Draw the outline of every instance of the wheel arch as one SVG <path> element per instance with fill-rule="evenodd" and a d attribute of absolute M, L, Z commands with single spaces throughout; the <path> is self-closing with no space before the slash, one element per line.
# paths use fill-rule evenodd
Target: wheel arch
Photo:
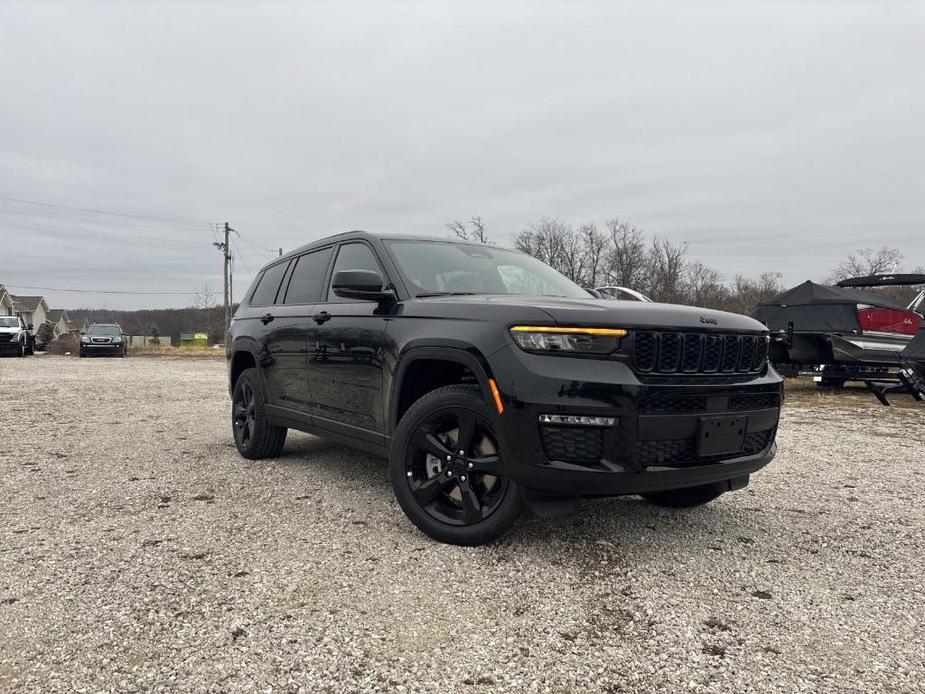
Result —
<path fill-rule="evenodd" d="M 229 392 L 233 393 L 235 385 L 241 374 L 248 368 L 257 368 L 259 361 L 257 357 L 256 344 L 252 345 L 248 341 L 244 341 L 234 346 L 229 359 Z"/>
<path fill-rule="evenodd" d="M 409 406 L 426 393 L 446 385 L 470 382 L 478 386 L 486 401 L 491 403 L 493 395 L 487 382 L 492 376 L 488 363 L 481 354 L 473 348 L 468 348 L 445 346 L 422 346 L 409 349 L 400 356 L 389 394 L 388 409 L 388 434 L 394 432 L 402 416 Z M 427 380 L 422 386 L 413 380 L 422 373 L 422 369 L 438 366 L 442 362 L 452 366 L 447 378 L 435 378 Z M 464 372 L 471 374 L 471 380 L 462 380 L 454 376 Z"/>

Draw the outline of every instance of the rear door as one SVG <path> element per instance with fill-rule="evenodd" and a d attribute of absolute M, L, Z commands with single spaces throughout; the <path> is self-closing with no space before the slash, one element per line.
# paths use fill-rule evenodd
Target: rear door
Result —
<path fill-rule="evenodd" d="M 310 332 L 310 354 L 309 371 L 316 417 L 328 420 L 328 425 L 342 425 L 353 435 L 376 441 L 384 430 L 383 367 L 388 312 L 375 301 L 348 300 L 337 297 L 331 288 L 332 275 L 341 270 L 363 269 L 377 271 L 387 283 L 388 279 L 370 244 L 360 241 L 341 244 L 326 283 L 324 303 L 317 306 Z M 325 426 L 325 421 L 315 420 L 318 425 Z"/>
<path fill-rule="evenodd" d="M 308 378 L 308 332 L 315 306 L 319 302 L 327 269 L 334 247 L 327 247 L 303 254 L 294 259 L 281 285 L 275 303 L 265 316 L 267 335 L 267 354 L 270 366 L 266 368 L 269 403 L 292 411 L 305 414 L 310 414 L 311 394 Z"/>

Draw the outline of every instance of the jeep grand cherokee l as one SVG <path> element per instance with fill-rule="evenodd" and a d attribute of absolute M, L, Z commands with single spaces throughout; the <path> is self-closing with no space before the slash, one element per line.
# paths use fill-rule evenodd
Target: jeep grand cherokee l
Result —
<path fill-rule="evenodd" d="M 536 259 L 514 251 L 454 241 L 352 232 L 314 242 L 273 261 L 260 271 L 231 322 L 227 343 L 234 441 L 241 455 L 254 459 L 279 456 L 290 427 L 387 456 L 396 499 L 412 522 L 433 538 L 455 544 L 480 544 L 497 538 L 511 527 L 526 506 L 543 517 L 570 511 L 583 496 L 639 494 L 656 504 L 676 508 L 700 505 L 748 484 L 749 476 L 773 459 L 783 382 L 767 362 L 768 334 L 763 325 L 745 316 L 683 306 L 598 299 Z"/>

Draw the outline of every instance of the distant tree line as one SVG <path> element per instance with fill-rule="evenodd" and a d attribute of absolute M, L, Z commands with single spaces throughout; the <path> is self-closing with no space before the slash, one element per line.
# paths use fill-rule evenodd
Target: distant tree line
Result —
<path fill-rule="evenodd" d="M 514 247 L 545 262 L 583 287 L 620 286 L 640 291 L 656 301 L 694 305 L 751 315 L 760 303 L 784 291 L 781 274 L 772 270 L 760 274 L 757 278 L 736 274 L 729 279 L 718 270 L 691 259 L 688 255 L 688 244 L 646 234 L 643 230 L 618 218 L 612 218 L 600 226 L 593 222 L 574 226 L 555 218 L 545 217 L 529 225 L 514 238 Z M 885 247 L 879 249 L 858 249 L 830 273 L 829 282 L 834 283 L 847 277 L 869 275 L 898 270 L 904 257 L 899 250 Z M 480 243 L 491 243 L 483 219 L 477 216 L 465 222 L 456 220 L 447 225 L 448 230 L 459 238 Z"/>

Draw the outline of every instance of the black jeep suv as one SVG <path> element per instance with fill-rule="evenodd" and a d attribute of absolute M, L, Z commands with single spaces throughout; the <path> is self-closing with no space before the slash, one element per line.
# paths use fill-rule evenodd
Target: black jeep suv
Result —
<path fill-rule="evenodd" d="M 543 517 L 573 510 L 582 496 L 639 494 L 656 504 L 677 508 L 700 505 L 748 484 L 750 474 L 772 461 L 782 395 L 782 378 L 768 365 L 768 335 L 763 325 L 745 316 L 682 306 L 597 299 L 540 261 L 518 252 L 454 241 L 352 232 L 320 240 L 275 260 L 260 272 L 233 318 L 227 342 L 234 439 L 241 455 L 253 459 L 279 456 L 290 427 L 388 456 L 396 499 L 413 523 L 438 541 L 476 545 L 497 538 L 510 528 L 526 506 Z"/>

